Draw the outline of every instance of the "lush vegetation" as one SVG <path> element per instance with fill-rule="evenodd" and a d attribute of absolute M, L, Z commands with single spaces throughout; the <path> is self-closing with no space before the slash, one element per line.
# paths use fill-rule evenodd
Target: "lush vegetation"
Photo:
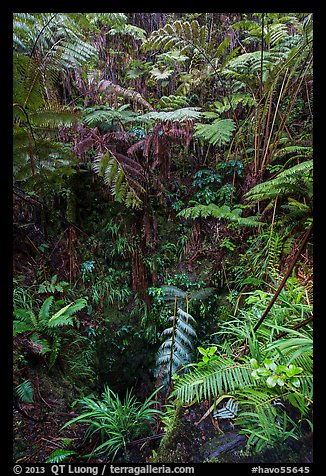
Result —
<path fill-rule="evenodd" d="M 313 301 L 312 254 L 313 164 L 312 160 L 313 96 L 313 17 L 308 13 L 15 13 L 13 17 L 13 184 L 14 268 L 13 284 L 14 392 L 14 461 L 19 462 L 158 462 L 215 461 L 197 451 L 195 432 L 200 432 L 201 442 L 232 431 L 247 438 L 236 456 L 238 461 L 268 461 L 266 450 L 292 448 L 292 454 L 284 454 L 284 462 L 310 462 L 311 445 L 306 442 L 313 432 Z M 172 441 L 182 446 L 182 428 L 188 428 L 194 449 L 185 456 L 167 449 Z M 306 455 L 295 449 L 305 440 Z"/>

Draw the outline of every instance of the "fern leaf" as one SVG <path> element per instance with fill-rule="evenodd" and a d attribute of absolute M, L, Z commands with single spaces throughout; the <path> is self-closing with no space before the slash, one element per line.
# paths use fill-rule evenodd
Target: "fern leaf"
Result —
<path fill-rule="evenodd" d="M 189 100 L 185 96 L 175 95 L 170 95 L 168 96 L 163 96 L 159 99 L 158 106 L 161 110 L 168 110 L 179 109 L 183 107 L 188 107 L 189 105 Z"/>
<path fill-rule="evenodd" d="M 152 120 L 164 122 L 179 122 L 194 121 L 201 117 L 202 113 L 198 107 L 184 107 L 170 111 L 150 112 L 139 116 L 138 120 Z"/>
<path fill-rule="evenodd" d="M 247 386 L 251 386 L 255 383 L 251 375 L 251 369 L 249 365 L 245 363 L 235 363 L 232 359 L 224 357 L 219 360 L 210 363 L 204 368 L 196 368 L 184 375 L 176 384 L 173 394 L 183 402 L 187 403 L 191 402 L 194 398 L 201 399 L 209 399 L 225 393 L 232 393 L 235 389 Z"/>
<path fill-rule="evenodd" d="M 281 196 L 287 195 L 291 193 L 300 191 L 300 188 L 303 189 L 308 187 L 312 180 L 311 175 L 313 168 L 313 160 L 309 160 L 292 167 L 278 174 L 276 178 L 266 182 L 257 185 L 246 193 L 245 198 L 251 203 L 255 203 L 262 200 L 271 199 Z"/>
<path fill-rule="evenodd" d="M 228 143 L 231 139 L 236 126 L 232 119 L 219 119 L 210 124 L 196 124 L 194 136 L 198 138 L 203 138 L 213 145 L 223 146 Z"/>
<path fill-rule="evenodd" d="M 143 169 L 138 163 L 126 156 L 109 151 L 104 155 L 98 156 L 94 161 L 92 166 L 94 171 L 101 177 L 103 177 L 105 184 L 109 186 L 112 194 L 118 202 L 125 203 L 128 207 L 139 208 L 142 202 L 140 197 L 145 191 L 141 184 L 143 177 Z"/>
<path fill-rule="evenodd" d="M 32 403 L 33 401 L 33 389 L 31 383 L 29 379 L 27 379 L 20 384 L 16 386 L 16 392 L 21 401 L 25 403 Z"/>
<path fill-rule="evenodd" d="M 48 327 L 54 327 L 66 325 L 72 325 L 73 323 L 74 314 L 85 307 L 87 305 L 87 301 L 83 298 L 79 298 L 75 303 L 71 303 L 63 307 L 50 318 L 47 323 Z"/>
<path fill-rule="evenodd" d="M 53 451 L 46 460 L 45 463 L 60 463 L 64 461 L 70 456 L 77 454 L 76 451 L 72 450 L 68 450 L 59 448 Z"/>
<path fill-rule="evenodd" d="M 52 305 L 53 304 L 54 296 L 50 296 L 44 301 L 40 309 L 38 317 L 39 318 L 39 322 L 44 325 L 48 323 L 49 317 L 49 312 Z"/>
<path fill-rule="evenodd" d="M 234 208 L 232 211 L 229 206 L 223 205 L 220 207 L 212 203 L 208 205 L 197 205 L 193 207 L 186 208 L 177 214 L 178 217 L 190 218 L 195 219 L 201 217 L 205 218 L 209 217 L 213 217 L 219 219 L 225 219 L 238 224 L 240 226 L 264 226 L 265 224 L 259 221 L 259 216 L 241 217 L 242 210 L 239 208 Z"/>

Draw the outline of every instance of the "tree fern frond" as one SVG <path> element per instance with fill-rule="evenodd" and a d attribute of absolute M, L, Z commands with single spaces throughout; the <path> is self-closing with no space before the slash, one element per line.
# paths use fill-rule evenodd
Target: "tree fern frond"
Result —
<path fill-rule="evenodd" d="M 130 100 L 141 106 L 142 106 L 151 111 L 154 111 L 154 108 L 143 98 L 139 92 L 127 89 L 120 86 L 108 80 L 101 80 L 99 83 L 99 92 L 103 92 L 106 91 L 110 94 L 114 94 L 118 96 L 121 96 Z"/>
<path fill-rule="evenodd" d="M 166 111 L 170 110 L 179 109 L 183 107 L 189 107 L 189 99 L 184 96 L 178 95 L 172 95 L 174 94 L 167 96 L 161 96 L 161 97 L 158 102 L 158 107 L 162 110 Z"/>
<path fill-rule="evenodd" d="M 220 207 L 212 203 L 208 205 L 198 205 L 191 207 L 187 208 L 183 210 L 176 215 L 179 217 L 190 218 L 195 219 L 201 217 L 205 218 L 210 217 L 221 219 L 225 219 L 238 224 L 240 226 L 257 226 L 259 225 L 264 226 L 264 223 L 259 221 L 259 216 L 241 217 L 242 209 L 238 208 L 230 209 L 229 205 L 223 205 Z"/>
<path fill-rule="evenodd" d="M 146 51 L 163 49 L 165 51 L 176 49 L 180 50 L 180 53 L 192 52 L 201 54 L 204 53 L 209 53 L 209 35 L 207 25 L 200 26 L 197 20 L 187 21 L 182 22 L 179 20 L 167 24 L 158 30 L 152 32 L 149 38 L 143 42 L 142 49 Z"/>
<path fill-rule="evenodd" d="M 128 157 L 117 153 L 113 154 L 110 150 L 104 155 L 98 156 L 94 161 L 92 166 L 94 171 L 101 177 L 103 177 L 105 184 L 110 187 L 111 193 L 118 202 L 123 202 L 128 206 L 134 208 L 139 208 L 142 202 L 140 197 L 145 191 L 141 184 L 142 176 L 142 168 L 139 164 Z"/>
<path fill-rule="evenodd" d="M 262 200 L 271 199 L 281 196 L 287 195 L 293 192 L 297 192 L 303 186 L 307 187 L 312 180 L 311 176 L 313 168 L 313 160 L 309 160 L 292 167 L 278 174 L 276 178 L 266 182 L 264 182 L 255 186 L 246 193 L 245 197 L 251 203 L 255 203 Z"/>
<path fill-rule="evenodd" d="M 177 122 L 194 121 L 198 119 L 202 114 L 199 107 L 185 107 L 169 111 L 151 112 L 144 114 L 137 119 L 140 121 L 147 120 L 151 120 L 165 122 Z"/>
<path fill-rule="evenodd" d="M 236 126 L 232 119 L 219 119 L 210 124 L 196 124 L 194 136 L 198 138 L 203 138 L 213 145 L 223 146 L 228 143 L 231 139 Z"/>

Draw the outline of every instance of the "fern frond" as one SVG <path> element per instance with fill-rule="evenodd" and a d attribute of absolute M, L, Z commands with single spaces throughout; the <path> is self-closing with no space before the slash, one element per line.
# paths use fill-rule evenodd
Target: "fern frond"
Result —
<path fill-rule="evenodd" d="M 13 336 L 26 332 L 29 332 L 35 330 L 35 327 L 32 322 L 26 322 L 16 319 L 14 319 L 13 322 Z"/>
<path fill-rule="evenodd" d="M 97 174 L 104 179 L 104 183 L 109 187 L 114 198 L 119 202 L 125 203 L 128 207 L 137 208 L 141 206 L 142 201 L 140 197 L 145 191 L 141 184 L 143 177 L 143 169 L 138 163 L 126 156 L 109 151 L 104 155 L 98 156 L 94 161 L 92 167 Z"/>
<path fill-rule="evenodd" d="M 121 96 L 130 100 L 134 102 L 138 105 L 142 106 L 151 111 L 155 110 L 141 95 L 139 92 L 127 89 L 120 86 L 108 80 L 101 80 L 99 83 L 99 92 L 107 91 L 109 94 L 113 94 L 117 96 Z"/>
<path fill-rule="evenodd" d="M 199 49 L 205 48 L 208 35 L 208 31 L 206 25 L 200 26 L 197 20 L 181 22 L 180 19 L 171 24 L 167 24 L 162 28 L 153 32 L 147 40 L 143 42 L 142 47 L 144 51 L 163 49 L 165 51 L 177 49 L 183 54 L 190 50 L 196 51 Z"/>
<path fill-rule="evenodd" d="M 210 362 L 205 367 L 195 368 L 188 373 L 183 375 L 180 380 L 176 382 L 173 394 L 184 403 L 190 403 L 195 398 L 199 401 L 202 399 L 209 399 L 227 393 L 231 393 L 239 388 L 256 385 L 251 375 L 251 368 L 248 363 L 235 363 L 232 359 L 225 357 L 221 357 L 218 361 Z"/>
<path fill-rule="evenodd" d="M 60 463 L 67 460 L 68 457 L 76 454 L 76 451 L 72 450 L 68 450 L 59 448 L 53 451 L 46 460 L 45 463 Z"/>
<path fill-rule="evenodd" d="M 31 382 L 28 378 L 20 384 L 15 387 L 17 395 L 22 402 L 27 403 L 32 403 L 33 401 L 33 390 Z"/>
<path fill-rule="evenodd" d="M 174 94 L 167 96 L 163 96 L 159 99 L 158 103 L 158 107 L 162 110 L 170 110 L 179 109 L 183 107 L 188 107 L 189 105 L 189 99 L 184 96 L 178 95 L 172 95 Z"/>
<path fill-rule="evenodd" d="M 176 109 L 172 111 L 168 111 L 152 112 L 144 114 L 137 119 L 141 121 L 151 120 L 165 122 L 178 122 L 195 121 L 201 117 L 202 113 L 198 107 L 186 107 L 182 108 Z"/>
<path fill-rule="evenodd" d="M 202 138 L 206 140 L 213 145 L 217 145 L 220 147 L 228 143 L 231 139 L 236 126 L 232 119 L 219 119 L 210 124 L 196 124 L 194 136 L 198 138 Z"/>
<path fill-rule="evenodd" d="M 52 305 L 53 304 L 54 296 L 50 296 L 44 301 L 39 311 L 38 317 L 39 321 L 42 325 L 46 325 L 48 323 L 49 317 L 49 312 Z"/>
<path fill-rule="evenodd" d="M 242 209 L 238 208 L 235 208 L 231 210 L 229 206 L 223 205 L 220 207 L 212 203 L 208 205 L 197 205 L 193 207 L 186 208 L 177 214 L 178 217 L 190 218 L 195 219 L 200 217 L 205 218 L 210 217 L 229 220 L 231 222 L 236 223 L 240 226 L 253 226 L 264 225 L 264 223 L 259 221 L 259 216 L 241 217 Z"/>
<path fill-rule="evenodd" d="M 309 160 L 292 167 L 278 174 L 276 178 L 266 182 L 257 185 L 251 189 L 245 194 L 245 198 L 251 203 L 255 203 L 262 200 L 271 199 L 281 196 L 288 195 L 291 193 L 300 191 L 303 186 L 307 189 L 312 180 L 311 176 L 313 168 L 313 160 Z"/>
<path fill-rule="evenodd" d="M 62 308 L 51 317 L 48 321 L 47 326 L 50 327 L 54 327 L 68 325 L 72 325 L 73 323 L 74 314 L 80 310 L 86 307 L 87 301 L 82 298 L 78 298 L 75 303 L 71 303 L 67 305 Z"/>

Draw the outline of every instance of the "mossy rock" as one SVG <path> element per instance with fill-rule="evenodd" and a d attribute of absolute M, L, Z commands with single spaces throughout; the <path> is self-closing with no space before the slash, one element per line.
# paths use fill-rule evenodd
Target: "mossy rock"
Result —
<path fill-rule="evenodd" d="M 201 462 L 200 451 L 199 451 L 202 440 L 201 432 L 194 424 L 193 422 L 184 418 L 184 409 L 181 405 L 176 408 L 173 425 L 162 439 L 156 455 L 151 461 L 151 463 L 197 463 Z"/>

